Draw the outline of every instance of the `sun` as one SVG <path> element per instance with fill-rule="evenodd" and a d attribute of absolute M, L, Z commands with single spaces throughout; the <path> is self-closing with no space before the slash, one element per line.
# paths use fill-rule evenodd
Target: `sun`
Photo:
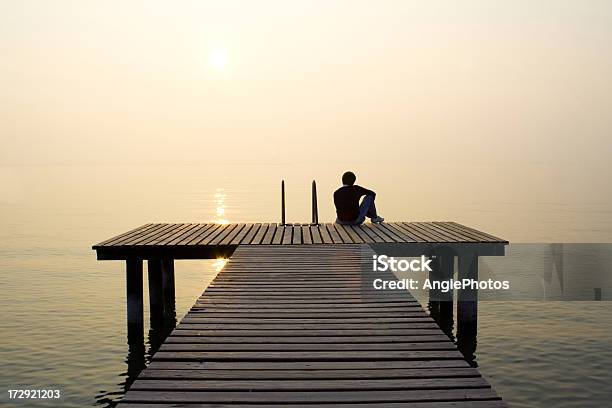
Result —
<path fill-rule="evenodd" d="M 228 62 L 228 53 L 226 49 L 220 48 L 216 48 L 211 51 L 209 57 L 209 62 L 212 67 L 218 70 L 223 70 L 226 66 Z"/>

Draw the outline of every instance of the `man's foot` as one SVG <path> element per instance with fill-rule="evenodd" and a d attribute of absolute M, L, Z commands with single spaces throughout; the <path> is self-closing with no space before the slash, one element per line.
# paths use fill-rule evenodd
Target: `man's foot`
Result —
<path fill-rule="evenodd" d="M 384 218 L 379 216 L 375 216 L 377 217 L 371 218 L 371 222 L 374 223 L 380 223 L 384 221 Z"/>

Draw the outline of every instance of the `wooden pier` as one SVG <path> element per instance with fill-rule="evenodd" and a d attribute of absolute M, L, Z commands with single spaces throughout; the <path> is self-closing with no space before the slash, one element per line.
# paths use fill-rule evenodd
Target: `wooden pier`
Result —
<path fill-rule="evenodd" d="M 154 355 L 151 363 L 131 386 L 119 407 L 127 408 L 195 406 L 202 407 L 333 407 L 464 407 L 489 408 L 506 406 L 478 371 L 469 365 L 453 343 L 407 291 L 373 289 L 374 278 L 394 279 L 392 275 L 371 271 L 372 253 L 382 253 L 398 256 L 428 255 L 435 258 L 437 279 L 450 279 L 454 271 L 454 256 L 458 257 L 458 277 L 478 277 L 478 256 L 503 255 L 506 241 L 455 223 L 385 223 L 376 225 L 344 226 L 331 224 L 311 225 L 237 224 L 222 226 L 211 224 L 149 224 L 94 246 L 100 259 L 124 259 L 127 265 L 128 321 L 132 326 L 142 319 L 142 259 L 148 262 L 152 313 L 163 313 L 171 297 L 174 302 L 174 276 L 173 259 L 232 255 L 228 263 Z M 458 325 L 476 325 L 476 293 L 469 291 L 458 298 Z"/>

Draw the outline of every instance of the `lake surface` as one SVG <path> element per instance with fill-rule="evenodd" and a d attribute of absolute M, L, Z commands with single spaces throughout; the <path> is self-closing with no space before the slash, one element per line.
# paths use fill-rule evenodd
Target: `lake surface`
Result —
<path fill-rule="evenodd" d="M 279 165 L 273 166 L 227 166 L 61 167 L 0 167 L 0 288 L 0 306 L 4 319 L 0 347 L 2 402 L 6 402 L 8 388 L 59 388 L 62 392 L 61 406 L 112 406 L 121 398 L 128 375 L 128 361 L 133 375 L 134 356 L 129 356 L 126 335 L 124 264 L 113 261 L 97 261 L 90 245 L 146 222 L 279 221 L 279 179 L 287 179 L 288 222 L 309 221 L 311 179 L 318 179 L 320 220 L 332 221 L 334 212 L 329 198 L 343 169 L 337 166 Z M 484 293 L 479 309 L 478 338 L 474 361 L 500 394 L 514 407 L 582 407 L 606 405 L 612 398 L 612 302 L 592 301 L 594 288 L 600 288 L 603 300 L 609 299 L 610 246 L 593 244 L 612 242 L 612 214 L 607 203 L 582 194 L 579 202 L 561 192 L 549 200 L 490 193 L 499 187 L 484 187 L 443 177 L 449 169 L 435 169 L 428 175 L 407 167 L 404 179 L 418 175 L 419 190 L 402 186 L 392 166 L 382 164 L 363 177 L 363 184 L 377 190 L 379 212 L 389 220 L 455 220 L 511 240 L 507 258 L 481 260 L 482 276 L 512 276 L 514 288 L 505 298 Z M 182 317 L 218 271 L 214 260 L 176 262 L 177 319 Z M 58 406 L 57 401 L 30 400 L 18 406 Z M 146 354 L 156 337 L 145 326 Z M 556 263 L 559 251 L 562 242 L 563 275 Z M 427 293 L 416 293 L 417 297 L 427 306 Z M 481 168 L 471 168 L 466 174 L 476 177 Z"/>

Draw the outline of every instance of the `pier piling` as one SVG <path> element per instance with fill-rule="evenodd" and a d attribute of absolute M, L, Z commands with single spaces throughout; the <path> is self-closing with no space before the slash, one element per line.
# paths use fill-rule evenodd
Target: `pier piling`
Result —
<path fill-rule="evenodd" d="M 162 263 L 160 258 L 147 259 L 148 269 L 150 312 L 150 317 L 151 321 L 162 320 L 164 313 L 163 295 L 162 284 Z"/>
<path fill-rule="evenodd" d="M 128 325 L 138 325 L 142 326 L 143 320 L 143 264 L 142 259 L 132 257 L 126 258 L 126 282 L 127 316 Z"/>

